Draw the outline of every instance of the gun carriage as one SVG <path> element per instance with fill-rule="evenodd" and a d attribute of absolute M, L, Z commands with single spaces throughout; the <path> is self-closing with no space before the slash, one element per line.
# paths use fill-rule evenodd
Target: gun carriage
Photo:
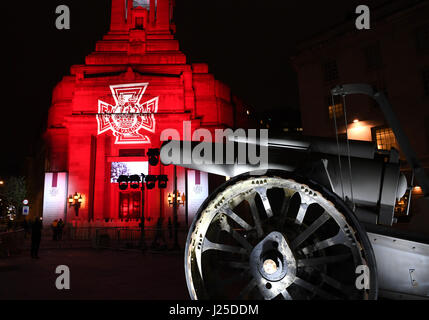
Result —
<path fill-rule="evenodd" d="M 195 299 L 376 299 L 380 296 L 390 298 L 414 298 L 429 299 L 429 242 L 416 235 L 401 233 L 391 227 L 396 222 L 395 205 L 406 194 L 409 200 L 415 180 L 422 189 L 426 203 L 429 195 L 429 182 L 386 97 L 366 84 L 350 84 L 333 88 L 331 95 L 344 97 L 353 94 L 365 94 L 375 99 L 392 129 L 412 171 L 410 183 L 401 170 L 398 150 L 381 151 L 371 142 L 355 141 L 312 137 L 271 137 L 266 141 L 230 137 L 235 144 L 254 144 L 268 148 L 269 161 L 255 166 L 247 164 L 184 164 L 178 161 L 174 164 L 231 178 L 207 198 L 198 211 L 190 229 L 185 250 L 185 272 L 190 296 Z M 161 161 L 165 160 L 166 142 L 161 149 Z M 183 149 L 180 143 L 177 147 L 181 153 Z"/>

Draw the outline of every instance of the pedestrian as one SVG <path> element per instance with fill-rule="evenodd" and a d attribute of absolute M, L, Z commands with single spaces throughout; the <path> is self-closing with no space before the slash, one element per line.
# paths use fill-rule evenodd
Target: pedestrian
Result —
<path fill-rule="evenodd" d="M 62 240 L 62 236 L 63 232 L 64 224 L 63 220 L 60 218 L 59 222 L 58 220 L 57 229 L 57 238 L 58 240 Z"/>
<path fill-rule="evenodd" d="M 55 242 L 58 238 L 58 220 L 56 219 L 52 222 L 51 227 L 52 231 L 53 239 Z"/>
<path fill-rule="evenodd" d="M 31 258 L 35 259 L 39 259 L 38 252 L 40 244 L 41 238 L 41 232 L 43 227 L 42 224 L 42 218 L 40 217 L 39 219 L 37 216 L 31 228 Z"/>
<path fill-rule="evenodd" d="M 157 227 L 155 236 L 152 244 L 152 248 L 155 249 L 161 250 L 166 248 L 166 240 L 164 234 L 164 230 L 162 229 L 163 225 L 163 218 L 161 217 L 159 217 L 157 223 Z"/>

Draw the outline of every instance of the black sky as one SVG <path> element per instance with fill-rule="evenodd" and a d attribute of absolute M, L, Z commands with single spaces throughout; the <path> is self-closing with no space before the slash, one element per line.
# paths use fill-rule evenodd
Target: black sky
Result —
<path fill-rule="evenodd" d="M 289 57 L 294 53 L 297 43 L 332 26 L 342 22 L 354 23 L 354 9 L 357 4 L 379 2 L 383 0 L 364 1 L 346 0 L 309 1 L 231 0 L 219 1 L 197 0 L 177 0 L 175 17 L 181 50 L 186 53 L 189 62 L 208 62 L 211 71 L 219 79 L 230 85 L 234 92 L 261 112 L 272 110 L 284 110 L 285 117 L 290 110 L 298 110 L 298 91 L 295 74 L 289 62 Z M 53 87 L 63 76 L 68 74 L 71 65 L 83 63 L 85 56 L 94 50 L 95 44 L 108 30 L 110 14 L 110 0 L 53 0 L 8 2 L 2 16 L 6 26 L 2 35 L 4 56 L 3 81 L 2 124 L 0 128 L 0 177 L 19 173 L 25 156 L 32 153 L 35 143 L 43 131 L 45 124 Z M 62 3 L 68 5 L 71 12 L 71 30 L 56 30 L 55 25 L 55 8 Z"/>

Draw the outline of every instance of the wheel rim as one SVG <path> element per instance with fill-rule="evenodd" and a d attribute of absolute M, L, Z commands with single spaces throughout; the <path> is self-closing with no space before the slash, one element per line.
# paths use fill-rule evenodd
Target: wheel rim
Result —
<path fill-rule="evenodd" d="M 191 227 L 185 251 L 185 271 L 189 291 L 192 299 L 369 299 L 376 298 L 375 263 L 368 239 L 351 212 L 340 199 L 321 187 L 312 185 L 301 178 L 284 173 L 270 171 L 262 176 L 248 174 L 237 177 L 220 187 L 201 207 Z M 360 265 L 367 266 L 371 276 L 371 285 L 369 290 L 358 290 L 355 285 L 356 277 L 355 268 Z"/>

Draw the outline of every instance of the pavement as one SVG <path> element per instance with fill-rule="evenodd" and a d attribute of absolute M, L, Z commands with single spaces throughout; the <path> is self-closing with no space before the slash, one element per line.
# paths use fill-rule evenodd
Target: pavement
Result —
<path fill-rule="evenodd" d="M 97 300 L 101 299 L 152 300 L 189 300 L 184 272 L 183 257 L 183 252 L 175 251 L 142 253 L 137 251 L 124 251 L 104 249 L 80 248 L 76 246 L 65 246 L 60 249 L 56 243 L 54 246 L 45 245 L 39 252 L 40 259 L 31 259 L 29 251 L 24 251 L 20 254 L 0 260 L 0 300 L 9 299 L 51 300 L 56 299 L 65 300 L 70 299 Z M 58 265 L 65 265 L 69 267 L 70 273 L 70 290 L 57 290 L 55 283 L 58 276 L 55 272 Z"/>

